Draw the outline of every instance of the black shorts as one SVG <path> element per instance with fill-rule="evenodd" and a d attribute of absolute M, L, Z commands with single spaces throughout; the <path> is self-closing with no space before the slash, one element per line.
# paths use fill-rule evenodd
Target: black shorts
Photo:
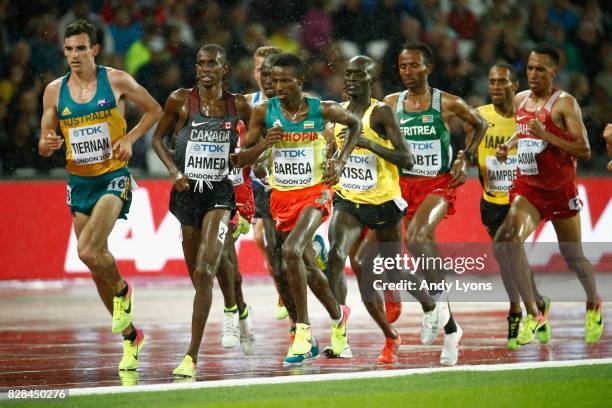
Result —
<path fill-rule="evenodd" d="M 270 211 L 270 199 L 272 191 L 271 189 L 267 190 L 260 186 L 254 189 L 255 211 L 255 218 L 267 218 L 271 219 L 272 215 Z"/>
<path fill-rule="evenodd" d="M 235 196 L 232 183 L 227 177 L 222 181 L 214 184 L 212 189 L 208 189 L 205 185 L 203 192 L 194 192 L 193 184 L 190 180 L 191 187 L 189 191 L 183 192 L 178 192 L 173 189 L 170 196 L 169 210 L 179 221 L 183 225 L 187 225 L 201 227 L 202 221 L 205 214 L 209 211 L 215 209 L 226 209 L 230 211 L 232 217 L 236 210 Z"/>
<path fill-rule="evenodd" d="M 489 234 L 491 238 L 494 238 L 497 231 L 505 219 L 508 213 L 510 208 L 510 204 L 505 204 L 503 205 L 491 203 L 487 201 L 483 198 L 481 198 L 480 205 L 480 210 L 482 223 L 486 227 Z"/>
<path fill-rule="evenodd" d="M 394 226 L 399 223 L 406 213 L 406 209 L 400 210 L 394 199 L 381 204 L 376 205 L 372 204 L 358 204 L 344 198 L 336 192 L 333 197 L 333 207 L 335 211 L 339 210 L 348 212 L 362 224 L 370 229 L 386 229 Z"/>

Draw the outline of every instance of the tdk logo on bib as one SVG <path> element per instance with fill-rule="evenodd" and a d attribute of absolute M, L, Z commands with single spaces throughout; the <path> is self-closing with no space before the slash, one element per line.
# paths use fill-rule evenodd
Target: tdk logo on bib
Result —
<path fill-rule="evenodd" d="M 98 126 L 88 127 L 77 128 L 73 129 L 73 132 L 72 137 L 79 138 L 77 137 L 86 136 L 101 134 L 103 133 L 102 127 L 103 126 L 99 125 Z"/>
<path fill-rule="evenodd" d="M 349 156 L 349 163 L 356 164 L 363 164 L 367 165 L 371 163 L 370 162 L 371 156 L 362 156 L 353 155 Z"/>
<path fill-rule="evenodd" d="M 198 143 L 200 144 L 193 144 L 192 149 L 192 150 L 194 154 L 217 153 L 225 153 L 225 147 L 224 145 L 220 145 L 210 144 Z"/>
<path fill-rule="evenodd" d="M 306 158 L 306 151 L 303 149 L 281 150 L 280 149 L 275 151 L 276 155 L 276 157 L 291 158 Z"/>

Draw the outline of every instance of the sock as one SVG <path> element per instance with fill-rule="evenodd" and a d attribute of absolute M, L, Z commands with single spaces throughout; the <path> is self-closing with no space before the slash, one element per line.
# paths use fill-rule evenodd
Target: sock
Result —
<path fill-rule="evenodd" d="M 124 297 L 127 295 L 128 291 L 128 286 L 127 281 L 126 283 L 124 279 L 124 285 L 125 285 L 121 291 L 114 296 L 118 297 Z"/>
<path fill-rule="evenodd" d="M 248 314 L 248 309 L 245 304 L 245 307 L 243 311 L 239 315 L 239 319 L 241 319 L 242 320 L 247 318 L 249 313 Z"/>
<path fill-rule="evenodd" d="M 520 313 L 509 313 L 508 317 L 509 316 L 511 318 L 522 318 L 522 312 Z"/>
<path fill-rule="evenodd" d="M 232 306 L 228 308 L 229 307 L 224 307 L 224 312 L 227 312 L 238 313 L 238 307 L 236 304 Z"/>
<path fill-rule="evenodd" d="M 135 328 L 133 328 L 131 332 L 129 334 L 125 335 L 123 335 L 124 340 L 128 340 L 131 342 L 132 342 L 136 339 L 137 335 Z"/>
<path fill-rule="evenodd" d="M 457 331 L 457 327 L 454 320 L 452 315 L 451 315 L 448 322 L 444 327 L 445 334 L 451 334 L 456 332 Z"/>
<path fill-rule="evenodd" d="M 340 305 L 340 310 L 341 314 L 339 319 L 332 319 L 332 323 L 337 326 L 339 325 L 343 318 L 343 312 L 342 305 Z"/>

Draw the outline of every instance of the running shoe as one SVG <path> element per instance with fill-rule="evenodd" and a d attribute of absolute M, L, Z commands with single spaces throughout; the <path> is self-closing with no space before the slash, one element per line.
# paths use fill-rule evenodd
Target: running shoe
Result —
<path fill-rule="evenodd" d="M 319 269 L 325 273 L 327 272 L 327 267 L 328 251 L 323 237 L 319 234 L 315 234 L 313 238 L 313 246 L 317 254 L 316 257 L 316 261 Z"/>
<path fill-rule="evenodd" d="M 450 318 L 450 311 L 446 302 L 437 302 L 435 308 L 431 311 L 423 313 L 421 340 L 422 344 L 427 345 L 432 344 L 436 339 L 441 328 L 443 328 L 448 322 Z"/>
<path fill-rule="evenodd" d="M 240 338 L 240 345 L 242 350 L 244 354 L 249 355 L 253 354 L 255 350 L 255 338 L 253 334 L 252 327 L 252 308 L 249 306 L 247 306 L 247 316 L 239 318 Z"/>
<path fill-rule="evenodd" d="M 296 332 L 294 340 L 284 360 L 284 365 L 299 365 L 307 361 L 318 357 L 319 353 L 319 349 L 318 344 L 312 336 L 311 330 L 311 326 L 303 323 L 296 323 Z"/>
<path fill-rule="evenodd" d="M 188 355 L 185 355 L 184 359 L 178 367 L 173 370 L 173 376 L 178 377 L 195 377 L 196 373 L 196 365 L 193 361 L 192 357 Z"/>
<path fill-rule="evenodd" d="M 517 338 L 519 331 L 520 324 L 523 316 L 507 316 L 508 325 L 508 329 L 507 348 L 510 350 L 514 350 L 520 347 L 519 342 L 518 344 Z"/>
<path fill-rule="evenodd" d="M 602 335 L 604 326 L 603 322 L 603 318 L 602 303 L 600 303 L 595 310 L 586 310 L 585 333 L 585 340 L 587 344 L 597 343 Z"/>
<path fill-rule="evenodd" d="M 304 363 L 306 363 L 317 358 L 320 353 L 318 342 L 313 338 L 311 339 L 312 343 L 311 348 L 306 352 L 302 354 L 297 354 L 293 353 L 291 346 L 284 360 L 283 365 L 286 366 L 298 366 Z"/>
<path fill-rule="evenodd" d="M 145 336 L 143 330 L 139 329 L 136 329 L 136 337 L 134 341 L 126 340 L 123 341 L 123 356 L 120 362 L 119 366 L 119 370 L 135 370 L 138 368 L 139 360 L 139 355 L 140 351 L 143 347 L 145 342 Z"/>
<path fill-rule="evenodd" d="M 239 343 L 240 333 L 239 318 L 237 310 L 235 311 L 224 311 L 223 326 L 222 337 L 221 341 L 223 347 L 227 349 L 235 347 Z"/>
<path fill-rule="evenodd" d="M 233 239 L 234 238 L 238 238 L 241 234 L 247 235 L 250 230 L 250 224 L 247 219 L 246 219 L 240 215 L 238 215 L 239 217 L 239 221 L 236 227 L 236 229 L 232 234 Z"/>
<path fill-rule="evenodd" d="M 395 339 L 388 337 L 385 338 L 385 344 L 382 353 L 378 357 L 378 362 L 382 364 L 387 364 L 396 363 L 398 360 L 398 356 L 399 348 L 401 344 L 401 338 L 398 333 Z"/>
<path fill-rule="evenodd" d="M 114 296 L 113 301 L 112 330 L 113 333 L 119 333 L 126 329 L 132 322 L 134 310 L 134 286 L 126 282 L 128 286 L 128 291 L 125 296 Z"/>
<path fill-rule="evenodd" d="M 552 333 L 551 326 L 549 320 L 549 315 L 551 303 L 550 299 L 547 297 L 543 297 L 544 306 L 544 310 L 542 311 L 545 322 L 543 326 L 538 329 L 537 334 L 540 344 L 547 344 L 551 341 Z"/>
<path fill-rule="evenodd" d="M 533 340 L 536 333 L 538 329 L 544 325 L 545 321 L 543 315 L 540 314 L 536 317 L 529 314 L 521 322 L 517 339 L 518 345 L 524 345 L 529 343 Z"/>
<path fill-rule="evenodd" d="M 344 305 L 340 305 L 342 312 L 342 318 L 339 324 L 332 324 L 332 328 L 331 343 L 332 350 L 335 355 L 339 355 L 343 353 L 346 348 L 348 344 L 347 327 L 348 320 L 350 316 L 350 307 Z"/>
<path fill-rule="evenodd" d="M 282 320 L 288 317 L 288 311 L 284 305 L 279 295 L 278 302 L 276 308 L 276 319 L 278 320 Z"/>
<path fill-rule="evenodd" d="M 453 333 L 445 334 L 443 347 L 440 358 L 440 364 L 442 365 L 451 366 L 457 363 L 459 351 L 458 347 L 463 333 L 462 329 L 459 324 L 455 322 L 456 326 L 456 332 Z"/>
<path fill-rule="evenodd" d="M 397 321 L 401 314 L 402 310 L 402 303 L 400 302 L 394 302 L 396 301 L 391 302 L 385 301 L 384 306 L 385 304 L 386 319 L 389 323 L 393 323 Z"/>
<path fill-rule="evenodd" d="M 323 353 L 327 358 L 334 359 L 338 358 L 343 359 L 349 359 L 353 357 L 352 352 L 352 351 L 349 344 L 347 343 L 344 350 L 339 354 L 334 353 L 331 345 L 326 346 L 324 349 Z"/>

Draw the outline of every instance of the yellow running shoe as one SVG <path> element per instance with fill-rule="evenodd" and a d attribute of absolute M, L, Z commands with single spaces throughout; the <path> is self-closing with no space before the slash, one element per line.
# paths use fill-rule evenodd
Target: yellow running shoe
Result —
<path fill-rule="evenodd" d="M 547 344 L 550 342 L 552 335 L 552 331 L 551 326 L 549 320 L 549 316 L 551 304 L 551 300 L 547 297 L 543 297 L 544 307 L 543 316 L 545 320 L 544 324 L 538 329 L 537 334 L 540 344 Z"/>
<path fill-rule="evenodd" d="M 537 317 L 527 314 L 526 318 L 522 320 L 517 338 L 518 345 L 524 345 L 529 343 L 533 340 L 538 329 L 544 325 L 545 321 L 543 315 L 539 314 Z"/>
<path fill-rule="evenodd" d="M 586 310 L 585 333 L 585 340 L 587 344 L 592 344 L 598 342 L 603 332 L 604 327 L 603 322 L 602 303 L 600 303 L 595 310 Z"/>
<path fill-rule="evenodd" d="M 238 238 L 241 234 L 245 234 L 246 235 L 250 230 L 250 223 L 244 218 L 239 214 L 239 221 L 236 227 L 236 230 L 232 233 L 233 238 Z"/>
<path fill-rule="evenodd" d="M 346 348 L 348 344 L 347 329 L 347 323 L 350 316 L 350 308 L 345 305 L 340 305 L 342 312 L 342 319 L 338 325 L 333 324 L 332 327 L 331 345 L 333 353 L 338 356 L 342 354 Z"/>
<path fill-rule="evenodd" d="M 178 367 L 173 370 L 173 376 L 178 377 L 195 377 L 196 373 L 196 365 L 193 361 L 192 357 L 186 354 L 182 362 Z"/>
<path fill-rule="evenodd" d="M 128 286 L 128 292 L 124 297 L 114 296 L 113 301 L 112 330 L 113 333 L 119 333 L 126 329 L 132 322 L 134 310 L 134 286 L 126 282 Z"/>
<path fill-rule="evenodd" d="M 295 355 L 300 354 L 304 354 L 311 350 L 312 344 L 312 337 L 311 326 L 307 324 L 301 323 L 296 323 L 296 332 L 294 340 L 291 347 L 292 353 Z"/>
<path fill-rule="evenodd" d="M 144 345 L 145 341 L 145 336 L 143 330 L 136 329 L 136 339 L 133 341 L 128 340 L 124 340 L 123 345 L 123 356 L 120 362 L 119 366 L 119 370 L 135 370 L 138 368 L 139 360 L 139 355 L 140 351 Z"/>
<path fill-rule="evenodd" d="M 286 307 L 284 305 L 279 295 L 278 302 L 276 308 L 276 319 L 278 320 L 282 320 L 288 317 L 288 311 Z"/>

